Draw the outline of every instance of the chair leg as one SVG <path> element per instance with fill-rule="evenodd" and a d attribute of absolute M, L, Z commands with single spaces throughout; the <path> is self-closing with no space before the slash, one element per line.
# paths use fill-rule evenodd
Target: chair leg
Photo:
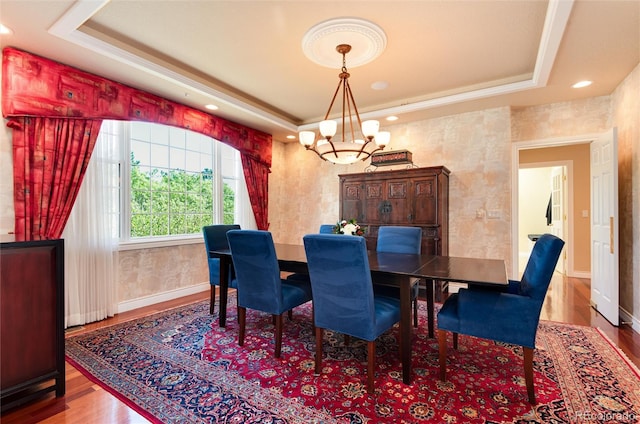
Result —
<path fill-rule="evenodd" d="M 315 366 L 315 374 L 318 375 L 321 373 L 322 365 L 322 355 L 323 329 L 317 326 L 315 331 L 316 337 L 316 343 Z"/>
<path fill-rule="evenodd" d="M 375 341 L 368 341 L 368 358 L 367 381 L 367 391 L 370 395 L 374 393 L 374 383 L 375 359 L 375 355 L 376 351 L 375 347 L 376 345 Z"/>
<path fill-rule="evenodd" d="M 216 289 L 215 288 L 216 286 L 212 284 L 210 284 L 210 307 L 209 311 L 210 315 L 213 315 L 214 313 L 215 297 L 215 293 Z"/>
<path fill-rule="evenodd" d="M 245 331 L 246 315 L 246 308 L 238 306 L 238 312 L 239 334 L 239 346 L 243 346 L 244 342 Z"/>
<path fill-rule="evenodd" d="M 440 381 L 446 381 L 446 368 L 447 346 L 447 335 L 446 331 L 442 330 L 438 330 L 439 359 L 440 375 Z M 456 334 L 454 332 L 454 339 Z"/>
<path fill-rule="evenodd" d="M 530 404 L 535 405 L 536 403 L 534 387 L 533 374 L 533 361 L 534 349 L 525 347 L 523 347 L 524 366 L 525 378 L 526 385 Z"/>
<path fill-rule="evenodd" d="M 292 309 L 291 308 L 288 312 L 288 319 L 291 320 L 293 319 Z"/>
<path fill-rule="evenodd" d="M 283 316 L 283 314 L 279 314 L 281 315 L 274 315 L 275 321 L 276 322 L 275 329 L 276 336 L 275 357 L 279 358 L 281 353 L 282 339 Z"/>
<path fill-rule="evenodd" d="M 418 301 L 417 297 L 415 298 L 413 302 L 413 324 L 416 329 L 418 326 Z"/>
<path fill-rule="evenodd" d="M 458 350 L 458 338 L 459 334 L 457 333 L 453 333 L 453 346 L 455 350 Z"/>

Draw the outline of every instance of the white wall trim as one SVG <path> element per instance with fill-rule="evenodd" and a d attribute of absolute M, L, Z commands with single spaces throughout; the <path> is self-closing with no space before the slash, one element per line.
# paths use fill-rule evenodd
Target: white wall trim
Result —
<path fill-rule="evenodd" d="M 631 327 L 636 333 L 640 333 L 640 319 L 637 318 L 633 316 L 627 311 L 621 307 L 619 309 L 620 322 L 630 323 Z"/>
<path fill-rule="evenodd" d="M 201 292 L 210 290 L 210 282 L 206 282 L 191 286 L 172 290 L 160 293 L 124 301 L 117 305 L 117 313 L 121 313 L 167 301 L 173 300 L 177 298 L 199 293 Z"/>

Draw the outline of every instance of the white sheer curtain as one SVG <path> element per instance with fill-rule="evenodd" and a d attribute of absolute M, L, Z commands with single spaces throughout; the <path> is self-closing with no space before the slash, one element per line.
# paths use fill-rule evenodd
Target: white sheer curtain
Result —
<path fill-rule="evenodd" d="M 116 286 L 118 279 L 118 194 L 119 164 L 117 131 L 119 127 L 112 122 L 104 121 L 81 188 L 62 236 L 65 241 L 65 328 L 101 320 L 114 315 L 117 307 Z"/>

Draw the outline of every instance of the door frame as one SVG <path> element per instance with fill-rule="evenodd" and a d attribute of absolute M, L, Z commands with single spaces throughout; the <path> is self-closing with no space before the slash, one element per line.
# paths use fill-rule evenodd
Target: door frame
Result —
<path fill-rule="evenodd" d="M 512 143 L 512 186 L 511 190 L 512 194 L 512 232 L 511 237 L 512 257 L 511 262 L 512 266 L 511 273 L 511 278 L 519 279 L 519 275 L 518 264 L 519 260 L 518 243 L 517 243 L 519 231 L 519 208 L 518 204 L 519 194 L 519 178 L 518 174 L 519 164 L 519 154 L 520 150 L 564 146 L 576 144 L 586 144 L 590 143 L 599 137 L 602 133 L 594 133 L 592 134 L 586 134 L 562 137 L 532 140 L 518 141 Z M 571 261 L 573 260 L 573 252 L 571 249 L 568 255 Z M 573 237 L 572 227 L 569 233 L 569 237 Z M 572 272 L 573 262 L 570 262 L 569 267 Z M 573 244 L 571 241 L 569 248 L 572 249 Z"/>

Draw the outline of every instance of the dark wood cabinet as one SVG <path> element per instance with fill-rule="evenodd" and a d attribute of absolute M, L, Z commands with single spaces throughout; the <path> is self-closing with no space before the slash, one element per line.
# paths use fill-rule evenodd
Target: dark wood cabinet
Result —
<path fill-rule="evenodd" d="M 3 411 L 55 390 L 56 396 L 63 396 L 65 391 L 64 337 L 64 240 L 50 240 L 19 242 L 6 242 L 0 243 L 0 379 L 1 407 Z"/>
<path fill-rule="evenodd" d="M 447 256 L 449 252 L 448 210 L 449 178 L 450 171 L 443 166 L 380 171 L 339 175 L 340 181 L 340 219 L 356 219 L 360 225 L 366 228 L 367 248 L 375 251 L 379 226 L 391 225 L 417 226 L 422 228 L 422 253 Z M 447 291 L 447 283 L 441 283 L 436 290 L 436 300 L 441 300 L 441 294 Z"/>
<path fill-rule="evenodd" d="M 339 176 L 341 185 L 340 198 L 340 219 L 355 218 L 361 226 L 366 227 L 367 247 L 375 251 L 378 228 L 385 225 L 419 226 L 423 230 L 422 253 L 448 256 L 448 202 L 449 170 L 445 167 L 414 168 L 401 170 L 344 174 Z"/>

